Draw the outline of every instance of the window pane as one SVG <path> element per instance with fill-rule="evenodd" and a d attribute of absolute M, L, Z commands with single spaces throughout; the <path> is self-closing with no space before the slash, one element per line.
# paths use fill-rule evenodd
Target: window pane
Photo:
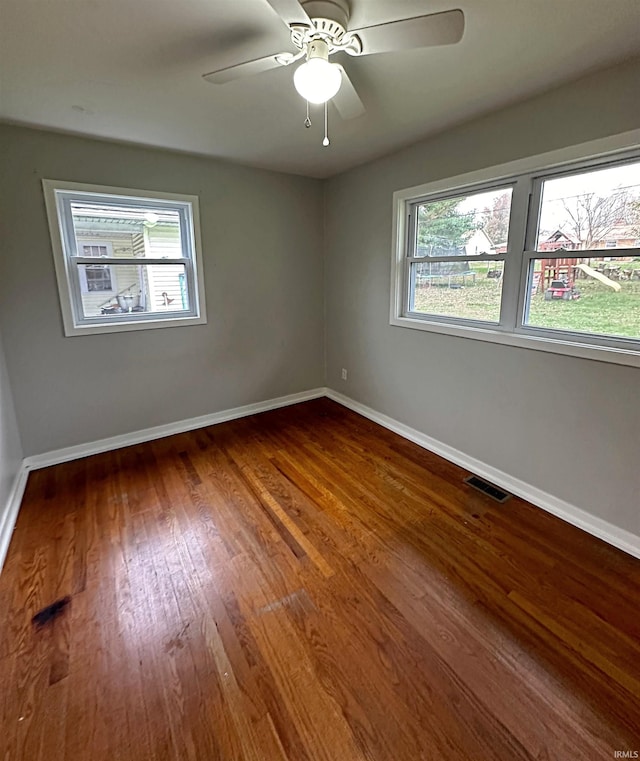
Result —
<path fill-rule="evenodd" d="M 592 257 L 575 259 L 539 259 L 533 260 L 529 283 L 527 324 L 534 327 L 541 327 L 595 334 L 640 338 L 640 257 L 626 257 L 613 260 L 609 257 Z"/>
<path fill-rule="evenodd" d="M 109 265 L 88 265 L 84 267 L 84 281 L 86 284 L 86 291 L 96 291 L 109 292 L 113 290 L 111 271 Z"/>
<path fill-rule="evenodd" d="M 476 256 L 481 254 L 506 253 L 511 205 L 512 187 L 497 190 L 467 195 L 456 198 L 433 201 L 417 205 L 417 220 L 415 256 Z"/>
<path fill-rule="evenodd" d="M 152 258 L 179 258 L 183 256 L 182 249 L 179 211 L 172 209 L 146 208 L 111 205 L 106 200 L 104 204 L 71 202 L 72 217 L 76 239 L 78 256 L 100 256 Z"/>
<path fill-rule="evenodd" d="M 543 181 L 540 221 L 537 235 L 536 250 L 542 252 L 560 250 L 591 250 L 633 248 L 640 246 L 640 162 L 636 162 Z"/>
<path fill-rule="evenodd" d="M 185 311 L 190 309 L 185 277 L 185 268 L 183 264 L 142 265 L 107 265 L 100 276 L 95 276 L 96 265 L 78 265 L 81 296 L 82 318 L 89 318 L 116 315 L 144 313 L 168 313 Z M 101 287 L 108 281 L 109 288 Z"/>
<path fill-rule="evenodd" d="M 79 240 L 77 248 L 79 256 L 86 257 L 93 257 L 97 258 L 110 256 L 110 248 L 105 244 L 92 244 Z"/>
<path fill-rule="evenodd" d="M 411 298 L 410 311 L 420 313 L 493 322 L 499 322 L 502 285 L 503 261 L 483 261 L 461 260 L 452 262 L 432 262 L 416 263 L 411 265 Z"/>

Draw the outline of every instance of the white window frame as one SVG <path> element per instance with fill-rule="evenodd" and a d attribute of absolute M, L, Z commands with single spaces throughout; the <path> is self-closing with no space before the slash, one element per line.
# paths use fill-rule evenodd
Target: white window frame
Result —
<path fill-rule="evenodd" d="M 566 257 L 566 252 L 536 252 L 532 240 L 537 228 L 540 194 L 536 191 L 543 179 L 570 172 L 580 172 L 615 162 L 640 160 L 640 129 L 623 134 L 564 149 L 397 191 L 393 195 L 394 204 L 391 286 L 390 325 L 433 332 L 626 365 L 640 367 L 640 340 L 533 327 L 524 323 L 525 298 L 529 280 L 529 270 L 532 259 Z M 508 185 L 513 185 L 508 246 L 502 282 L 501 323 L 496 323 L 408 312 L 411 227 L 410 210 L 414 203 L 479 192 Z M 638 254 L 637 250 L 616 249 L 616 255 L 624 255 L 627 250 Z M 580 251 L 580 257 L 588 257 L 590 252 Z"/>
<path fill-rule="evenodd" d="M 206 313 L 198 196 L 43 179 L 43 187 L 65 335 L 72 336 L 185 326 L 207 323 Z M 190 309 L 179 312 L 144 312 L 105 316 L 83 317 L 79 265 L 96 263 L 96 257 L 78 257 L 72 219 L 69 212 L 71 202 L 98 200 L 106 204 L 124 204 L 152 210 L 156 208 L 172 208 L 178 212 L 181 226 L 182 258 L 162 259 L 144 258 L 111 258 L 101 261 L 106 264 L 143 265 L 184 264 Z"/>
<path fill-rule="evenodd" d="M 447 200 L 458 197 L 469 197 L 474 195 L 493 191 L 512 190 L 512 214 L 513 212 L 513 198 L 515 194 L 516 182 L 511 179 L 506 181 L 492 182 L 477 184 L 450 192 L 430 194 L 426 196 L 411 200 L 406 203 L 404 212 L 407 216 L 407 225 L 406 246 L 402 264 L 406 269 L 403 276 L 405 286 L 403 290 L 403 315 L 449 324 L 463 324 L 480 327 L 489 326 L 498 326 L 497 322 L 485 321 L 439 315 L 431 315 L 410 311 L 411 289 L 411 265 L 443 262 L 470 261 L 503 262 L 502 295 L 501 313 L 504 312 L 505 289 L 504 280 L 507 258 L 511 249 L 511 243 L 509 239 L 506 253 L 483 254 L 452 256 L 416 256 L 414 250 L 418 224 L 418 207 L 431 201 Z"/>

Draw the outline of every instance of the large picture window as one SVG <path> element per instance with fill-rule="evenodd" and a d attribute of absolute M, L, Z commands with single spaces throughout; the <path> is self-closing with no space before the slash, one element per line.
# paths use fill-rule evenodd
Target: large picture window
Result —
<path fill-rule="evenodd" d="M 91 186 L 43 180 L 58 281 L 65 333 L 69 335 L 185 325 L 205 322 L 199 237 L 197 198 Z"/>
<path fill-rule="evenodd" d="M 396 192 L 396 232 L 391 323 L 395 324 L 570 353 L 640 365 L 640 154 L 628 153 L 535 172 L 520 173 L 476 183 L 442 188 L 441 182 L 433 192 L 413 195 L 411 191 Z"/>

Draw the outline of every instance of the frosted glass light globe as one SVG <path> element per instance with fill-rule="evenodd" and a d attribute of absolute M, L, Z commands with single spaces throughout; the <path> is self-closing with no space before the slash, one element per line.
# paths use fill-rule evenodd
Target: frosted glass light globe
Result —
<path fill-rule="evenodd" d="M 320 104 L 324 103 L 336 95 L 341 85 L 341 71 L 338 65 L 330 63 L 322 58 L 312 58 L 297 68 L 294 74 L 294 85 L 299 94 L 308 101 L 314 104 Z"/>

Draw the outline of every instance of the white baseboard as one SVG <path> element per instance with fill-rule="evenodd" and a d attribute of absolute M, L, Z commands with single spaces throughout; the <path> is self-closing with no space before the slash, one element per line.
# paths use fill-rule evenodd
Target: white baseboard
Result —
<path fill-rule="evenodd" d="M 493 467 L 400 422 L 331 389 L 326 389 L 326 396 L 333 400 L 432 452 L 524 499 L 536 506 L 593 535 L 635 557 L 640 558 L 640 536 L 620 528 L 544 491 Z"/>
<path fill-rule="evenodd" d="M 23 461 L 29 470 L 38 469 L 100 453 L 117 449 L 201 428 L 223 422 L 299 403 L 324 396 L 326 391 L 323 387 L 229 409 L 214 413 L 140 430 L 87 443 L 64 448 L 28 457 Z"/>
<path fill-rule="evenodd" d="M 26 485 L 28 476 L 28 469 L 23 462 L 21 467 L 14 479 L 13 485 L 8 499 L 6 505 L 0 507 L 5 507 L 0 517 L 0 572 L 4 563 L 15 526 Z"/>

